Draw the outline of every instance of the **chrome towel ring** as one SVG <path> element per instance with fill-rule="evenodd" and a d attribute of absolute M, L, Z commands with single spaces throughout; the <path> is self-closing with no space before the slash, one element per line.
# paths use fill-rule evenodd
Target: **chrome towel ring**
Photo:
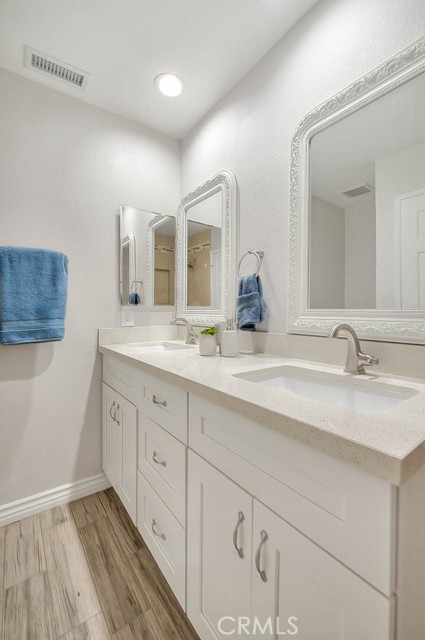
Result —
<path fill-rule="evenodd" d="M 241 277 L 241 273 L 240 271 L 241 265 L 245 257 L 249 255 L 253 255 L 256 257 L 257 261 L 257 268 L 256 275 L 258 276 L 260 272 L 264 255 L 264 251 L 260 250 L 249 250 L 243 254 L 239 261 L 238 266 L 238 275 L 239 279 Z"/>

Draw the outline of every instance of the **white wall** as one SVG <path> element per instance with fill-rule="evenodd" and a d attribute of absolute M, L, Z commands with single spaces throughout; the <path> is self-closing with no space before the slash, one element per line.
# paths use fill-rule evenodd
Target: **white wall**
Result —
<path fill-rule="evenodd" d="M 96 353 L 97 327 L 118 325 L 118 234 L 117 217 L 120 203 L 174 214 L 180 199 L 179 170 L 179 144 L 167 137 L 8 72 L 0 71 L 0 244 L 44 247 L 65 252 L 69 257 L 69 299 L 64 342 L 0 347 L 0 505 L 71 481 L 88 477 L 101 472 L 101 357 Z"/>
<path fill-rule="evenodd" d="M 376 220 L 374 200 L 344 209 L 336 206 L 313 195 L 311 202 L 310 263 L 310 309 L 376 309 Z"/>
<path fill-rule="evenodd" d="M 345 309 L 376 309 L 376 216 L 374 199 L 362 204 L 354 205 L 345 209 Z"/>
<path fill-rule="evenodd" d="M 271 313 L 269 331 L 286 331 L 286 321 L 290 144 L 295 127 L 307 112 L 423 35 L 425 28 L 425 3 L 421 0 L 325 0 L 318 3 L 200 123 L 182 142 L 182 193 L 186 193 L 222 169 L 234 170 L 240 189 L 240 250 L 262 249 L 266 251 L 262 273 L 265 294 Z"/>
<path fill-rule="evenodd" d="M 345 307 L 345 223 L 344 210 L 322 199 L 312 196 L 310 226 L 310 309 L 340 309 Z"/>
<path fill-rule="evenodd" d="M 395 231 L 396 209 L 396 197 L 425 187 L 425 142 L 406 149 L 396 154 L 377 160 L 375 165 L 376 185 L 377 251 L 377 302 L 378 308 L 386 309 L 395 307 L 395 270 L 397 266 L 395 248 L 396 244 Z"/>

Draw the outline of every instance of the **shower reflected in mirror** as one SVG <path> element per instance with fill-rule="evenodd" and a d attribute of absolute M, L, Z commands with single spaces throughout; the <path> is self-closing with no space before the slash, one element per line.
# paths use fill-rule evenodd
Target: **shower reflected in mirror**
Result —
<path fill-rule="evenodd" d="M 186 212 L 187 279 L 186 302 L 187 308 L 218 308 L 220 304 L 221 292 L 222 225 L 223 215 L 222 191 L 220 190 L 203 200 L 188 208 Z"/>

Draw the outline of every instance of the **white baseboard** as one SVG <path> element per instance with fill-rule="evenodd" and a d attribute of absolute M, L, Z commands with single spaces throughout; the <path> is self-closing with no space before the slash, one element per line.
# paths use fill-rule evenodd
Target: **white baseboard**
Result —
<path fill-rule="evenodd" d="M 97 475 L 81 480 L 70 483 L 0 506 L 0 527 L 20 520 L 57 506 L 70 502 L 105 489 L 111 486 L 106 474 L 102 473 Z"/>

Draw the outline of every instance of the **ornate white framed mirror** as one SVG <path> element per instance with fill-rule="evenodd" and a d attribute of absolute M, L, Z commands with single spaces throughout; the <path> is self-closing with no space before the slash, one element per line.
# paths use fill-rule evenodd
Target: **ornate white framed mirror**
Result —
<path fill-rule="evenodd" d="M 157 308 L 162 311 L 167 309 L 174 310 L 175 300 L 175 249 L 176 221 L 175 217 L 123 205 L 120 209 L 120 294 L 122 305 L 136 305 L 140 309 L 147 309 L 152 310 Z"/>
<path fill-rule="evenodd" d="M 237 247 L 237 187 L 235 175 L 229 171 L 222 171 L 181 199 L 177 214 L 176 255 L 176 275 L 177 315 L 185 317 L 192 323 L 211 324 L 233 318 L 235 314 Z"/>
<path fill-rule="evenodd" d="M 349 322 L 361 337 L 381 341 L 425 343 L 425 39 L 422 39 L 309 113 L 300 123 L 292 140 L 290 184 L 290 223 L 288 332 L 324 336 L 336 322 Z"/>

